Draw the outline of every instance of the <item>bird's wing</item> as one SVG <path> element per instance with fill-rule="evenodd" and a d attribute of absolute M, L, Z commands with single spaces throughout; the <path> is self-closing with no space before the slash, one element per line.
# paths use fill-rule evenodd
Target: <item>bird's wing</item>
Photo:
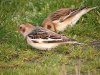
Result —
<path fill-rule="evenodd" d="M 83 7 L 74 9 L 68 8 L 63 8 L 58 10 L 51 14 L 50 15 L 52 21 L 56 20 L 60 20 L 62 22 L 71 17 L 75 15 L 84 9 L 87 9 L 89 7 Z"/>
<path fill-rule="evenodd" d="M 63 17 L 63 16 L 67 16 L 68 15 L 73 11 L 76 9 L 64 8 L 62 8 L 50 14 L 49 17 L 50 17 L 52 21 L 57 20 Z"/>
<path fill-rule="evenodd" d="M 39 42 L 46 43 L 59 43 L 71 41 L 75 41 L 75 40 L 62 35 L 58 34 L 47 29 L 41 28 L 43 27 L 39 27 L 37 28 L 28 35 L 28 36 L 31 40 L 32 41 L 35 43 L 41 43 Z"/>
<path fill-rule="evenodd" d="M 82 8 L 73 9 L 75 10 L 71 9 L 72 11 L 67 15 L 66 15 L 59 20 L 62 22 L 69 18 L 74 16 L 83 10 L 85 10 L 86 13 L 91 10 L 96 8 L 98 7 L 91 7 L 93 8 L 87 7 L 80 7 Z"/>

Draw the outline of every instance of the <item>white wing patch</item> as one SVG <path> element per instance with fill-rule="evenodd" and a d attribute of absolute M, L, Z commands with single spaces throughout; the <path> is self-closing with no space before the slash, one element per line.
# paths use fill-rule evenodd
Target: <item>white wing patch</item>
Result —
<path fill-rule="evenodd" d="M 49 39 L 44 39 L 38 38 L 40 39 L 30 39 L 33 41 L 38 41 L 36 42 L 42 43 L 44 41 L 62 41 L 62 39 L 55 39 L 47 38 Z"/>
<path fill-rule="evenodd" d="M 42 50 L 47 50 L 45 49 L 50 50 L 53 48 L 54 48 L 60 44 L 62 43 L 45 43 L 41 42 L 44 40 L 42 39 L 32 39 L 28 37 L 27 38 L 27 43 L 31 45 L 32 47 Z M 42 43 L 35 43 L 31 40 L 34 40 L 38 42 L 38 41 Z M 46 38 L 45 40 L 47 40 Z"/>

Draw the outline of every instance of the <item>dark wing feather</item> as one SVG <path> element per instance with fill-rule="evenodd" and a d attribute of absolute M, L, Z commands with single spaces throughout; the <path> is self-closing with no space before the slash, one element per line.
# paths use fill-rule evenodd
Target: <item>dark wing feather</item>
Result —
<path fill-rule="evenodd" d="M 62 17 L 62 16 L 69 15 L 69 13 L 73 11 L 74 9 L 73 9 L 64 8 L 60 9 L 56 11 L 55 12 L 50 14 L 50 17 L 52 21 L 56 20 Z"/>
<path fill-rule="evenodd" d="M 74 10 L 67 15 L 63 18 L 61 18 L 61 22 L 62 22 L 71 17 L 76 15 L 77 14 L 81 11 L 88 8 L 89 7 L 82 7 L 78 9 L 76 9 Z"/>
<path fill-rule="evenodd" d="M 28 34 L 28 37 L 33 40 L 33 42 L 38 43 L 38 41 L 35 41 L 35 39 L 44 39 L 42 42 L 45 42 L 45 43 L 61 43 L 61 42 L 76 41 L 77 40 L 72 39 L 65 36 L 56 33 L 44 28 L 45 28 L 39 27 L 34 30 L 30 34 Z M 33 39 L 34 39 L 34 40 Z"/>
<path fill-rule="evenodd" d="M 38 38 L 46 39 L 48 36 L 47 32 L 42 29 L 38 27 L 39 28 L 37 28 L 34 30 L 29 34 L 28 33 L 28 37 L 30 37 L 32 39 L 40 39 Z"/>
<path fill-rule="evenodd" d="M 80 7 L 82 8 L 77 9 L 79 8 L 74 9 L 68 8 L 64 8 L 60 9 L 49 15 L 49 17 L 50 17 L 52 21 L 59 19 L 63 19 L 61 20 L 63 21 L 68 18 L 73 16 L 80 12 L 82 10 L 88 7 Z M 64 16 L 67 16 L 66 19 Z M 64 19 L 62 18 L 64 17 Z"/>

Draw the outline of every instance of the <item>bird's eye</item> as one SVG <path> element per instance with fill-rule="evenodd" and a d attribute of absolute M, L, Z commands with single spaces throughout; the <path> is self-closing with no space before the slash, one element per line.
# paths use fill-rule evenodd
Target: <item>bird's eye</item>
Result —
<path fill-rule="evenodd" d="M 20 31 L 25 32 L 25 28 L 23 27 L 19 27 Z"/>
<path fill-rule="evenodd" d="M 19 28 L 22 29 L 22 27 Z"/>

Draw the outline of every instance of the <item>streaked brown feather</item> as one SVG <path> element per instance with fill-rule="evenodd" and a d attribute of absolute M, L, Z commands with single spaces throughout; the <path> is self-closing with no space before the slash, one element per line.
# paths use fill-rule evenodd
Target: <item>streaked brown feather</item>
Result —
<path fill-rule="evenodd" d="M 40 27 L 37 28 L 31 32 L 28 36 L 29 37 L 32 39 L 47 39 L 47 41 L 42 41 L 46 43 L 52 43 L 50 42 L 54 43 L 56 43 L 60 42 L 58 43 L 62 42 L 73 41 L 77 41 L 75 40 L 70 38 L 63 35 L 58 34 L 47 29 Z M 48 41 L 48 38 L 52 39 L 56 39 L 52 41 Z M 55 40 L 57 39 L 62 39 L 60 40 Z M 37 42 L 35 41 L 35 43 L 39 43 Z"/>
<path fill-rule="evenodd" d="M 48 17 L 49 18 L 53 21 L 61 18 L 64 16 L 70 15 L 69 16 L 68 18 L 75 15 L 81 11 L 82 10 L 87 8 L 89 7 L 82 7 L 80 8 L 73 9 L 71 8 L 62 8 L 50 14 Z"/>

